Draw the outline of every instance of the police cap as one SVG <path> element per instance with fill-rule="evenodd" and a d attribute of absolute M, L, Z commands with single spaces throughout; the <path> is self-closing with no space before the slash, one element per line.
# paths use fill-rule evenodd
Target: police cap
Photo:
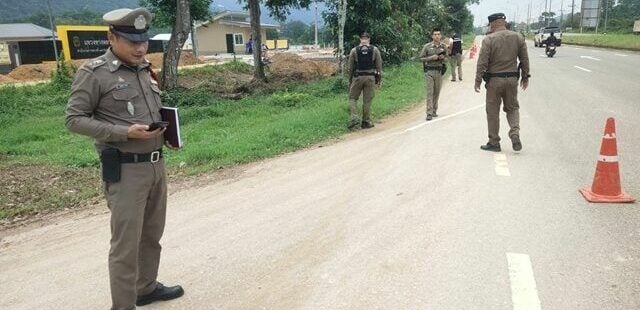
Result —
<path fill-rule="evenodd" d="M 489 16 L 488 17 L 489 23 L 493 22 L 500 19 L 506 20 L 506 17 L 504 13 L 496 13 Z"/>
<path fill-rule="evenodd" d="M 132 42 L 143 42 L 148 41 L 150 37 L 148 32 L 150 23 L 152 20 L 152 15 L 147 9 L 143 8 L 132 9 L 124 8 L 111 11 L 103 15 L 103 20 L 109 25 L 110 31 L 119 36 L 121 36 Z"/>

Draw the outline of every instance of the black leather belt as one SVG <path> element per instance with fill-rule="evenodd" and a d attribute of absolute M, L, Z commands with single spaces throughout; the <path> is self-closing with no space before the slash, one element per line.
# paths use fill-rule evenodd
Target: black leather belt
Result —
<path fill-rule="evenodd" d="M 160 150 L 149 153 L 140 154 L 134 153 L 120 153 L 120 163 L 124 164 L 125 163 L 137 163 L 150 162 L 155 163 L 159 161 L 163 156 L 161 148 Z"/>
<path fill-rule="evenodd" d="M 375 72 L 355 72 L 355 76 L 357 77 L 358 76 L 375 76 Z"/>
<path fill-rule="evenodd" d="M 518 72 L 506 72 L 502 73 L 487 73 L 489 77 L 493 78 L 496 77 L 504 78 L 515 77 L 520 77 L 520 73 Z"/>

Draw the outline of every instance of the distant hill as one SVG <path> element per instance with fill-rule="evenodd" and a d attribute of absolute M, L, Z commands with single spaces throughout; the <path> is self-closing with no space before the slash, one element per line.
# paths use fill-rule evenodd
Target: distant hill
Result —
<path fill-rule="evenodd" d="M 102 13 L 118 8 L 126 7 L 131 8 L 138 7 L 139 0 L 51 0 L 52 11 L 57 15 L 65 12 L 87 10 Z M 25 17 L 27 17 L 39 12 L 47 12 L 47 0 L 19 0 L 15 1 L 7 0 L 0 0 L 0 23 Z"/>

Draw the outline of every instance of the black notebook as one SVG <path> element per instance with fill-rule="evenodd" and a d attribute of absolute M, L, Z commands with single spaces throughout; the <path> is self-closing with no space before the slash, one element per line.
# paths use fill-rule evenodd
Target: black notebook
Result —
<path fill-rule="evenodd" d="M 160 111 L 163 121 L 170 122 L 164 134 L 165 139 L 170 144 L 175 147 L 182 148 L 183 144 L 181 139 L 180 124 L 179 119 L 178 108 L 168 107 L 163 107 Z"/>

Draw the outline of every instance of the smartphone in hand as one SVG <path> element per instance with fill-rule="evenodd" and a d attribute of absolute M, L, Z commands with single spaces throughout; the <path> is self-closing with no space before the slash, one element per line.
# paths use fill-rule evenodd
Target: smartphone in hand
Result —
<path fill-rule="evenodd" d="M 149 129 L 146 131 L 154 131 L 158 129 L 162 129 L 166 128 L 169 124 L 169 122 L 163 121 L 158 121 L 160 122 L 155 122 L 149 125 Z"/>

